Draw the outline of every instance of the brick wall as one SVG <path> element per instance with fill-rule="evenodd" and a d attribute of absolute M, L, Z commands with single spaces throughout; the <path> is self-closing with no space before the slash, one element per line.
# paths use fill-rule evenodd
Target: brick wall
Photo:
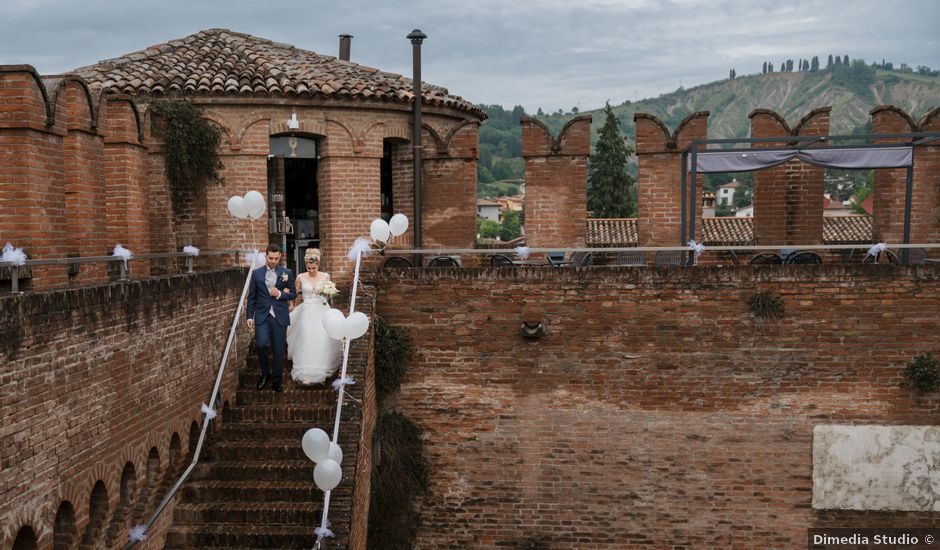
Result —
<path fill-rule="evenodd" d="M 531 247 L 580 247 L 586 244 L 586 216 L 587 162 L 590 151 L 590 134 L 591 116 L 583 115 L 570 120 L 555 139 L 545 125 L 536 119 L 526 117 L 522 119 L 522 147 L 525 167 L 526 198 L 524 207 L 525 213 L 526 243 Z"/>
<path fill-rule="evenodd" d="M 792 160 L 782 165 L 754 172 L 754 237 L 757 245 L 789 245 L 822 244 L 824 176 L 825 169 L 797 160 Z M 767 109 L 756 109 L 749 114 L 752 138 L 761 138 L 781 136 L 827 136 L 829 132 L 829 115 L 831 108 L 826 107 L 813 110 L 801 119 L 792 130 L 780 115 Z M 771 143 L 757 143 L 754 147 L 776 147 L 787 146 L 785 142 Z"/>
<path fill-rule="evenodd" d="M 682 174 L 681 151 L 694 140 L 707 138 L 707 124 L 708 112 L 698 112 L 690 115 L 671 133 L 659 119 L 652 115 L 637 113 L 634 118 L 636 125 L 636 151 L 638 166 L 638 236 L 640 246 L 671 246 L 684 245 L 681 238 L 682 208 Z M 695 198 L 691 193 L 691 178 L 686 179 L 686 209 L 690 209 L 690 204 L 696 204 L 697 235 L 701 235 L 702 176 L 697 179 Z M 687 219 L 687 237 L 689 227 Z"/>
<path fill-rule="evenodd" d="M 20 527 L 27 524 L 39 535 L 39 548 L 52 548 L 54 519 L 63 502 L 69 502 L 75 513 L 73 532 L 80 537 L 89 525 L 91 488 L 101 480 L 107 492 L 107 514 L 96 517 L 108 530 L 112 517 L 119 517 L 114 541 L 126 542 L 129 525 L 142 522 L 160 499 L 168 481 L 174 480 L 189 448 L 190 429 L 201 421 L 200 404 L 208 400 L 244 280 L 244 270 L 227 270 L 188 276 L 177 276 L 13 296 L 0 296 L 0 421 L 3 443 L 0 452 L 3 474 L 0 480 L 0 547 L 9 548 Z M 222 400 L 230 400 L 236 384 L 236 366 L 244 362 L 250 335 L 239 332 L 222 387 Z M 121 476 L 128 462 L 133 468 L 133 502 L 121 502 Z M 175 464 L 170 468 L 174 436 L 180 443 Z M 157 458 L 148 483 L 148 455 L 152 452 Z M 151 532 L 153 548 L 163 539 L 161 529 Z"/>
<path fill-rule="evenodd" d="M 607 269 L 505 271 L 464 269 L 390 275 L 379 283 L 378 313 L 388 322 L 405 328 L 417 348 L 396 407 L 422 427 L 431 467 L 431 490 L 422 503 L 423 523 L 416 549 L 513 547 L 617 549 L 644 548 L 803 548 L 807 528 L 842 526 L 929 526 L 940 521 L 939 514 L 812 510 L 812 431 L 815 424 L 936 424 L 940 397 L 918 400 L 899 387 L 904 367 L 916 353 L 940 352 L 938 269 L 879 266 L 795 266 L 791 268 L 663 270 Z M 781 295 L 787 313 L 778 321 L 755 320 L 745 303 L 759 289 Z M 522 318 L 543 320 L 548 335 L 542 340 L 523 340 L 518 333 Z"/>
<path fill-rule="evenodd" d="M 166 181 L 160 139 L 150 135 L 150 119 L 133 98 L 109 95 L 94 108 L 85 82 L 76 77 L 44 79 L 30 66 L 0 66 L 0 166 L 7 175 L 0 183 L 0 240 L 23 247 L 32 258 L 62 257 L 68 254 L 105 255 L 119 242 L 136 254 L 175 251 L 188 244 L 211 249 L 263 249 L 269 240 L 267 221 L 237 221 L 227 213 L 227 198 L 256 190 L 267 196 L 267 160 L 270 136 L 291 132 L 318 140 L 321 162 L 317 176 L 325 267 L 341 281 L 351 276 L 353 263 L 344 256 L 356 237 L 368 235 L 369 223 L 379 216 L 380 179 L 379 164 L 386 139 L 399 144 L 392 163 L 396 206 L 413 220 L 410 139 L 411 115 L 409 106 L 358 100 L 346 103 L 332 99 L 253 97 L 237 103 L 218 98 L 191 98 L 203 108 L 204 116 L 222 130 L 220 184 L 211 182 L 202 190 L 176 194 Z M 474 116 L 429 106 L 424 113 L 428 128 L 443 139 L 426 164 L 425 237 L 432 246 L 471 246 L 475 237 L 475 191 L 478 121 Z M 101 282 L 106 273 L 102 267 L 81 266 L 78 276 L 68 277 L 63 266 L 33 268 L 32 279 L 21 282 L 22 288 Z M 177 269 L 172 260 L 153 264 L 156 273 Z M 151 265 L 135 262 L 133 276 L 148 275 Z M 291 114 L 296 113 L 301 126 L 296 131 L 285 126 Z M 413 243 L 410 232 L 399 244 Z"/>
<path fill-rule="evenodd" d="M 915 146 L 910 242 L 915 243 L 937 242 L 940 238 L 940 162 L 940 145 Z M 875 242 L 903 243 L 907 169 L 878 169 L 874 171 L 873 200 L 873 231 Z M 916 122 L 905 112 L 897 107 L 884 105 L 871 110 L 873 134 L 940 131 L 940 109 L 935 109 Z M 880 143 L 906 141 L 902 139 L 879 139 Z"/>

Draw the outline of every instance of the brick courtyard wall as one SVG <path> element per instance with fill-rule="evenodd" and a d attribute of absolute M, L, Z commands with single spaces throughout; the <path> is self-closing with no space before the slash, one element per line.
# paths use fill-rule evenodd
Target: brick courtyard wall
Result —
<path fill-rule="evenodd" d="M 444 270 L 389 274 L 379 284 L 378 315 L 407 331 L 416 349 L 395 407 L 420 426 L 430 462 L 431 488 L 421 503 L 423 522 L 415 549 L 586 548 L 597 550 L 656 548 L 803 548 L 810 527 L 936 526 L 940 513 L 813 510 L 812 505 L 812 428 L 818 424 L 935 425 L 940 411 L 940 397 L 918 399 L 900 386 L 906 364 L 917 354 L 939 351 L 940 271 L 933 267 L 823 265 L 760 269 L 701 268 L 676 270 L 615 268 L 506 270 Z M 746 302 L 761 289 L 781 295 L 786 315 L 777 321 L 755 319 Z M 546 337 L 528 341 L 519 335 L 522 319 L 543 321 Z"/>
<path fill-rule="evenodd" d="M 590 150 L 590 135 L 591 115 L 581 115 L 569 121 L 555 139 L 551 131 L 537 119 L 525 117 L 521 120 L 522 130 L 522 152 L 525 164 L 525 226 L 526 242 L 529 247 L 584 247 L 586 240 L 587 163 Z"/>
<path fill-rule="evenodd" d="M 479 124 L 472 120 L 454 128 L 444 140 L 441 149 L 426 154 L 423 163 L 423 179 L 422 206 L 423 214 L 422 247 L 472 248 L 476 240 L 476 194 Z"/>
<path fill-rule="evenodd" d="M 825 169 L 797 160 L 793 160 L 778 166 L 754 172 L 754 237 L 757 245 L 809 245 L 822 243 L 824 177 Z M 812 110 L 792 130 L 780 115 L 767 109 L 756 109 L 749 114 L 752 138 L 761 138 L 781 136 L 828 136 L 830 107 Z M 755 143 L 754 148 L 786 146 L 785 142 L 771 143 Z"/>
<path fill-rule="evenodd" d="M 158 479 L 161 484 L 179 474 L 174 470 L 168 472 L 171 441 L 175 435 L 181 444 L 176 469 L 189 451 L 189 436 L 193 423 L 201 424 L 200 404 L 208 400 L 244 280 L 244 270 L 225 270 L 189 276 L 177 276 L 0 297 L 0 387 L 0 422 L 4 444 L 0 449 L 3 472 L 0 482 L 0 547 L 8 549 L 21 526 L 28 525 L 37 533 L 41 550 L 51 548 L 54 522 L 59 505 L 68 501 L 75 510 L 74 533 L 83 534 L 89 522 L 91 488 L 100 480 L 106 488 L 108 513 L 101 519 L 108 529 L 110 518 L 123 518 L 114 526 L 118 543 L 126 542 L 129 525 L 142 522 L 162 496 L 146 483 L 148 453 L 154 452 L 159 458 Z M 220 394 L 225 401 L 231 398 L 236 384 L 236 365 L 244 364 L 249 338 L 247 332 L 238 333 Z M 134 467 L 134 502 L 120 503 L 121 474 L 128 462 Z M 162 547 L 163 531 L 157 529 L 150 532 L 149 547 Z M 138 509 L 136 517 L 128 509 Z"/>
<path fill-rule="evenodd" d="M 673 246 L 684 245 L 681 238 L 682 208 L 682 194 L 681 176 L 682 170 L 681 153 L 694 139 L 707 139 L 707 120 L 709 115 L 708 111 L 692 113 L 672 132 L 655 116 L 636 112 L 634 117 L 636 128 L 636 151 L 638 166 L 638 237 L 640 246 Z M 703 180 L 700 175 L 697 179 L 695 199 L 697 227 L 696 239 L 701 241 L 702 185 Z M 687 178 L 686 184 L 687 201 L 693 201 L 691 194 L 691 179 Z"/>
<path fill-rule="evenodd" d="M 914 171 L 910 238 L 912 243 L 940 242 L 940 169 L 940 145 L 914 147 Z M 903 243 L 905 198 L 906 194 L 906 169 L 878 169 L 874 171 L 873 200 L 873 232 L 875 242 Z M 896 107 L 884 105 L 871 110 L 872 134 L 905 133 L 940 130 L 940 109 L 934 109 L 916 123 L 908 113 Z M 880 139 L 879 143 L 904 142 L 904 139 Z"/>

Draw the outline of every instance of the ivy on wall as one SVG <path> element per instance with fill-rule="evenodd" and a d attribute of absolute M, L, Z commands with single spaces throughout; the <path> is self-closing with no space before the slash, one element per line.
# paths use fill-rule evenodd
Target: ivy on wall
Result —
<path fill-rule="evenodd" d="M 422 521 L 415 502 L 427 491 L 429 484 L 429 470 L 420 429 L 413 421 L 396 411 L 388 410 L 388 398 L 397 393 L 404 378 L 413 349 L 407 334 L 401 328 L 390 325 L 377 318 L 375 326 L 375 352 L 376 392 L 380 410 L 373 436 L 373 462 L 368 534 L 368 548 L 378 550 L 411 550 Z"/>
<path fill-rule="evenodd" d="M 202 116 L 200 110 L 188 100 L 156 100 L 151 105 L 151 112 L 158 116 L 152 118 L 153 129 L 154 133 L 162 136 L 164 143 L 165 167 L 167 177 L 178 197 L 195 190 L 209 181 L 221 181 L 218 172 L 220 165 L 218 151 L 221 138 L 221 131 Z"/>

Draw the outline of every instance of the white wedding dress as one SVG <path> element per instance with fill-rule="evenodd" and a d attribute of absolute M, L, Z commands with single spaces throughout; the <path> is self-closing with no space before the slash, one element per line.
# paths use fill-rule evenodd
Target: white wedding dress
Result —
<path fill-rule="evenodd" d="M 330 338 L 322 324 L 323 314 L 330 309 L 326 299 L 315 292 L 316 284 L 330 278 L 325 274 L 314 282 L 304 273 L 301 278 L 303 302 L 290 313 L 290 324 L 287 331 L 288 357 L 293 363 L 291 374 L 293 381 L 302 385 L 321 384 L 335 372 L 341 360 L 341 342 Z"/>

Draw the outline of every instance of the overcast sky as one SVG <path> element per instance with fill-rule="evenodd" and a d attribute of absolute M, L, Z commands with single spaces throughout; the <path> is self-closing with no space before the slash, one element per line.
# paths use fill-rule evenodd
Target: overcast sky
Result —
<path fill-rule="evenodd" d="M 871 61 L 883 59 L 940 69 L 940 0 L 786 0 L 768 1 L 718 0 L 429 0 L 415 1 L 228 0 L 215 2 L 192 0 L 1 0 L 0 5 L 0 64 L 31 64 L 44 74 L 60 73 L 216 26 L 336 56 L 339 33 L 353 34 L 352 60 L 371 67 L 411 75 L 411 47 L 405 36 L 415 27 L 429 35 L 423 50 L 423 78 L 473 102 L 524 106 L 527 111 L 601 107 L 607 99 L 613 103 L 643 98 L 724 78 L 732 67 L 740 75 L 761 71 L 762 62 L 819 56 L 823 64 L 830 52 Z"/>

